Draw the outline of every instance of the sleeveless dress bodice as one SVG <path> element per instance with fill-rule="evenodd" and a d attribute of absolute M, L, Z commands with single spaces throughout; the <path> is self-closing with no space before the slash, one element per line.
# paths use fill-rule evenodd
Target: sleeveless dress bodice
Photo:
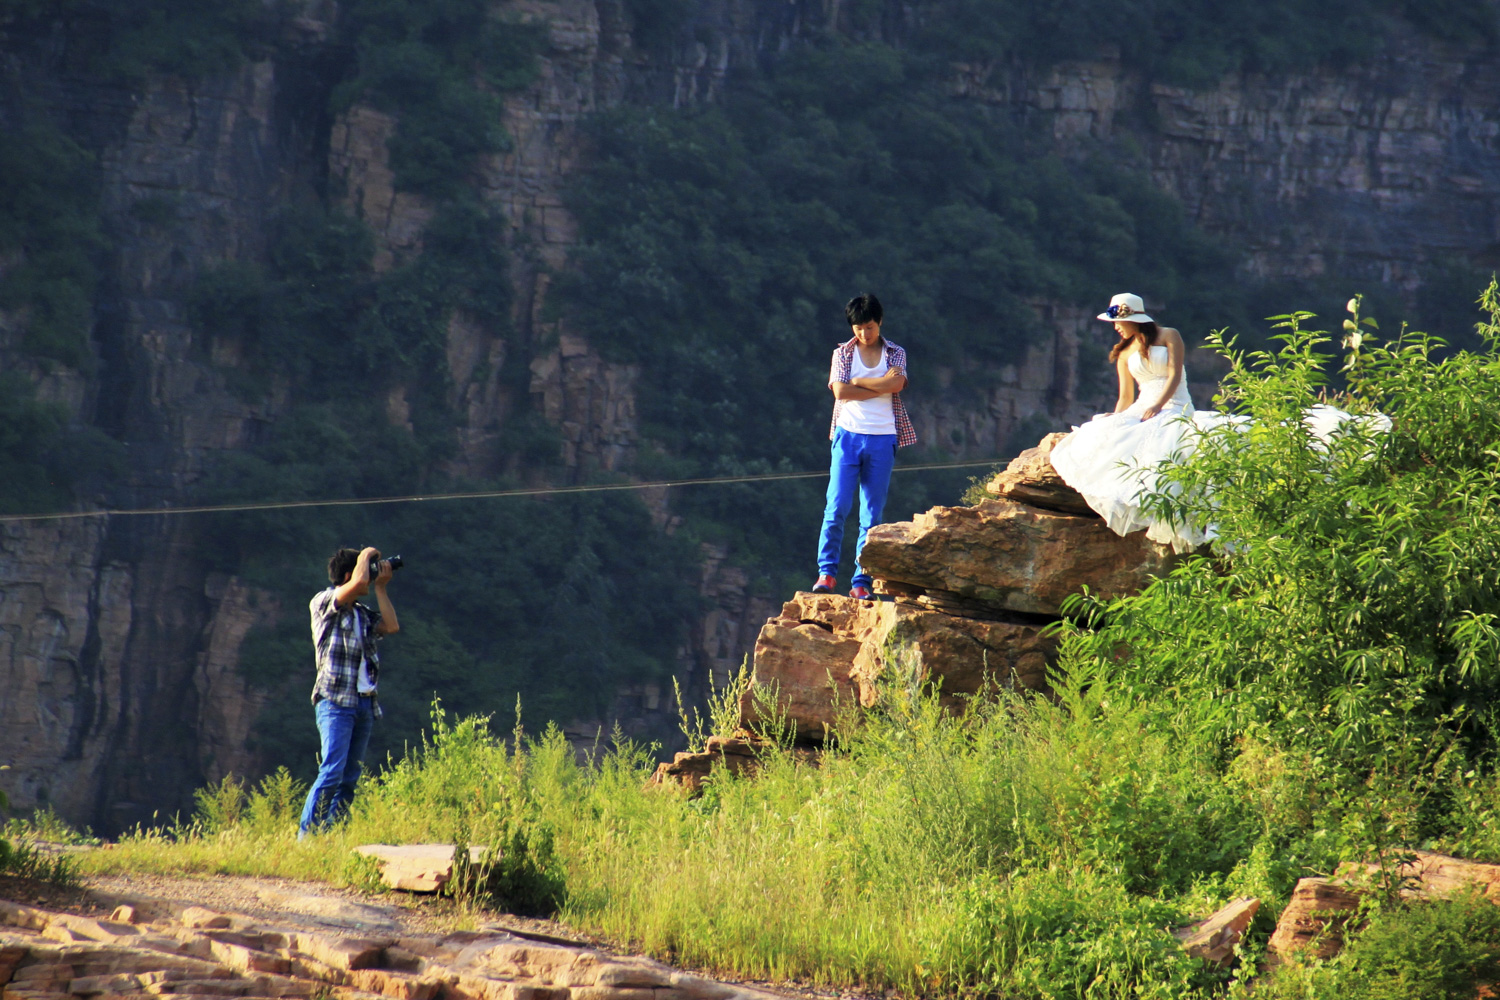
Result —
<path fill-rule="evenodd" d="M 1055 446 L 1049 459 L 1060 476 L 1079 493 L 1115 532 L 1122 535 L 1145 528 L 1152 539 L 1185 552 L 1203 543 L 1204 535 L 1188 529 L 1151 520 L 1141 509 L 1141 496 L 1155 482 L 1151 470 L 1162 461 L 1178 459 L 1185 443 L 1191 448 L 1190 431 L 1196 418 L 1184 375 L 1156 415 L 1143 419 L 1144 411 L 1158 402 L 1173 373 L 1167 346 L 1157 344 L 1144 353 L 1134 352 L 1127 356 L 1127 369 L 1137 384 L 1136 400 L 1125 410 L 1100 415 L 1080 426 Z"/>
<path fill-rule="evenodd" d="M 1140 412 L 1157 401 L 1172 373 L 1169 350 L 1164 344 L 1150 347 L 1147 354 L 1132 352 L 1127 358 L 1127 368 L 1137 384 L 1137 397 L 1134 404 L 1125 412 Z M 1163 406 L 1164 416 L 1169 409 L 1179 412 L 1192 412 L 1193 407 L 1184 376 L 1180 380 L 1170 399 Z"/>

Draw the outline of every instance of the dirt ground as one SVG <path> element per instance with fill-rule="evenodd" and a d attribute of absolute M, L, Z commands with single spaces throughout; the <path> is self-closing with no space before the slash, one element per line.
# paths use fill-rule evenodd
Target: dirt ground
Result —
<path fill-rule="evenodd" d="M 250 916 L 269 924 L 312 931 L 399 936 L 438 935 L 461 929 L 496 929 L 542 941 L 588 947 L 615 955 L 632 955 L 629 949 L 555 922 L 478 909 L 466 909 L 443 897 L 394 891 L 377 895 L 320 883 L 238 876 L 176 876 L 138 874 L 81 877 L 77 885 L 61 886 L 35 880 L 0 875 L 0 898 L 50 910 L 92 917 L 108 917 L 120 903 L 129 903 L 145 909 L 193 906 Z M 771 983 L 714 976 L 721 982 L 737 983 L 808 1000 L 878 1000 L 887 994 L 822 990 L 800 983 Z"/>

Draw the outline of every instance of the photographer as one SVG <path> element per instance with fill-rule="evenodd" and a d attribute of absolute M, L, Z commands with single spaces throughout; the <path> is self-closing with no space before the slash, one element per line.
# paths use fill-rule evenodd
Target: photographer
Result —
<path fill-rule="evenodd" d="M 329 559 L 328 574 L 332 585 L 312 598 L 309 607 L 317 673 L 312 699 L 321 742 L 321 766 L 307 798 L 300 821 L 299 838 L 343 818 L 351 804 L 375 718 L 382 716 L 377 697 L 379 666 L 376 638 L 399 631 L 399 623 L 386 589 L 393 573 L 402 564 L 400 555 L 382 561 L 376 548 L 341 548 Z M 373 587 L 378 611 L 356 602 Z"/>

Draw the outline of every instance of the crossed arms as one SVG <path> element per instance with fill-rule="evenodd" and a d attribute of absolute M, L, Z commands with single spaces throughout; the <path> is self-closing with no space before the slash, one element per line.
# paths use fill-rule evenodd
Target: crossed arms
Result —
<path fill-rule="evenodd" d="M 865 400 L 881 395 L 897 393 L 903 389 L 907 381 L 905 374 L 898 369 L 879 377 L 856 377 L 847 382 L 832 382 L 829 387 L 837 400 Z"/>

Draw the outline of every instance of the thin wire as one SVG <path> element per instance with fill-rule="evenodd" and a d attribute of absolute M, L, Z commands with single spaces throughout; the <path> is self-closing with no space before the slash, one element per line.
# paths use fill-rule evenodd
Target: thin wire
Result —
<path fill-rule="evenodd" d="M 158 516 L 191 514 L 261 511 L 350 506 L 366 506 L 439 501 L 608 492 L 689 486 L 778 481 L 818 478 L 828 475 L 826 471 L 764 474 L 651 482 L 528 488 L 507 490 L 462 492 L 384 497 L 246 503 L 196 506 L 83 511 L 36 514 L 0 515 L 0 523 L 9 523 L 106 517 Z M 997 465 L 1002 459 L 898 466 L 893 472 L 909 472 Z"/>

